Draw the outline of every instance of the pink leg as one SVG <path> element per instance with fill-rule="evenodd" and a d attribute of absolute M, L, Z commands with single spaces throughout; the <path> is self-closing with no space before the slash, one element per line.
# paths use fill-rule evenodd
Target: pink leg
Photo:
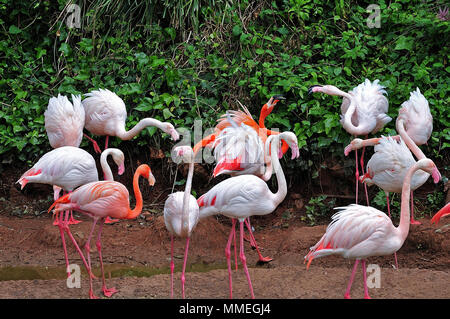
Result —
<path fill-rule="evenodd" d="M 411 211 L 410 215 L 411 215 L 410 219 L 410 223 L 416 225 L 420 225 L 421 223 L 415 220 L 414 217 L 414 204 L 413 195 L 413 191 L 411 191 Z"/>
<path fill-rule="evenodd" d="M 185 252 L 183 266 L 181 279 L 182 287 L 182 298 L 185 299 L 185 272 L 187 260 L 189 245 L 189 237 L 187 237 L 186 242 L 185 248 Z"/>
<path fill-rule="evenodd" d="M 366 174 L 365 173 L 364 167 L 364 161 L 365 145 L 363 148 L 361 157 L 360 162 L 361 167 L 362 171 L 362 175 Z M 371 206 L 370 205 L 368 197 L 367 185 L 366 183 L 362 183 L 364 184 L 365 194 L 366 198 L 367 206 Z M 366 135 L 365 138 L 366 140 L 368 137 L 368 135 Z"/>
<path fill-rule="evenodd" d="M 253 289 L 250 277 L 248 270 L 246 261 L 246 257 L 244 253 L 244 243 L 243 239 L 244 229 L 244 224 L 241 220 L 240 223 L 240 256 L 241 262 L 243 266 L 245 274 L 246 275 L 250 290 L 252 299 L 255 299 L 253 291 Z"/>
<path fill-rule="evenodd" d="M 71 211 L 70 210 L 70 215 L 69 224 L 77 224 L 82 222 L 78 220 L 75 220 L 73 216 L 73 212 Z"/>
<path fill-rule="evenodd" d="M 358 192 L 359 180 L 359 176 L 358 159 L 357 150 L 355 150 L 355 162 L 356 170 L 355 174 L 356 180 L 356 204 L 358 204 Z"/>
<path fill-rule="evenodd" d="M 173 255 L 174 251 L 174 238 L 172 234 L 171 237 L 171 260 L 170 264 L 171 276 L 171 298 L 173 298 L 173 293 L 174 281 L 173 276 L 174 278 L 174 259 Z"/>
<path fill-rule="evenodd" d="M 351 299 L 350 296 L 350 292 L 351 288 L 354 278 L 354 277 L 356 273 L 357 267 L 359 263 L 359 262 L 358 258 L 355 262 L 353 269 L 348 286 L 344 296 L 345 299 Z"/>
<path fill-rule="evenodd" d="M 89 140 L 92 142 L 94 149 L 95 152 L 97 153 L 101 153 L 101 150 L 98 145 L 97 142 L 86 134 L 84 133 L 83 135 Z"/>
<path fill-rule="evenodd" d="M 265 262 L 269 262 L 273 260 L 272 258 L 268 257 L 263 257 L 259 250 L 258 245 L 257 247 L 256 241 L 252 232 L 251 227 L 249 223 L 248 219 L 245 219 L 245 223 L 249 232 L 251 238 L 255 243 L 256 246 L 255 247 L 259 256 L 259 261 L 265 263 Z"/>
<path fill-rule="evenodd" d="M 63 247 L 66 265 L 66 268 L 67 272 L 69 278 L 71 274 L 69 270 L 69 263 L 67 250 L 65 240 L 63 222 L 64 224 L 63 218 L 64 214 L 60 212 L 59 217 L 59 223 L 57 224 L 59 229 Z"/>
<path fill-rule="evenodd" d="M 102 288 L 103 294 L 107 297 L 111 297 L 113 294 L 119 292 L 113 287 L 108 289 L 106 286 L 106 282 L 105 279 L 103 262 L 102 258 L 101 247 L 101 236 L 102 228 L 104 223 L 104 219 L 102 219 L 99 226 L 98 235 L 96 245 L 99 256 L 101 268 L 102 276 Z"/>
<path fill-rule="evenodd" d="M 236 237 L 236 233 L 237 232 L 233 231 L 233 235 L 234 247 L 235 265 L 235 269 L 236 271 L 238 270 L 237 253 Z M 235 219 L 234 222 L 235 224 Z"/>
<path fill-rule="evenodd" d="M 249 241 L 252 247 L 252 248 L 256 248 L 257 245 L 255 239 L 254 241 L 254 237 L 247 238 L 247 235 L 246 237 L 244 233 L 244 239 L 245 241 Z M 250 217 L 249 217 L 245 220 L 249 222 L 247 223 L 250 223 Z"/>
<path fill-rule="evenodd" d="M 109 137 L 107 134 L 105 141 L 105 151 L 108 147 Z"/>
<path fill-rule="evenodd" d="M 367 281 L 366 268 L 366 264 L 364 259 L 363 258 L 362 263 L 363 276 L 364 284 L 364 299 L 371 299 L 371 298 L 368 293 Z"/>
<path fill-rule="evenodd" d="M 231 263 L 231 244 L 232 238 L 235 238 L 235 228 L 236 220 L 232 218 L 232 225 L 230 233 L 225 250 L 225 254 L 227 261 L 228 271 L 229 281 L 229 285 L 230 299 L 232 299 L 232 282 Z M 236 244 L 235 247 L 236 249 Z M 235 255 L 236 257 L 236 252 Z"/>
<path fill-rule="evenodd" d="M 390 203 L 389 196 L 389 192 L 385 192 L 386 196 L 387 204 L 388 214 L 390 219 L 391 218 L 390 209 Z M 394 256 L 396 268 L 397 270 L 398 268 L 398 264 L 397 255 L 395 251 Z"/>
<path fill-rule="evenodd" d="M 92 227 L 90 232 L 86 243 L 84 247 L 87 255 L 89 269 L 91 269 L 92 270 L 90 254 L 90 241 L 96 224 L 98 220 L 97 218 L 94 218 Z M 90 299 L 97 299 L 98 297 L 94 295 L 93 290 L 92 276 L 89 277 L 90 283 L 89 281 L 90 286 L 89 293 Z"/>

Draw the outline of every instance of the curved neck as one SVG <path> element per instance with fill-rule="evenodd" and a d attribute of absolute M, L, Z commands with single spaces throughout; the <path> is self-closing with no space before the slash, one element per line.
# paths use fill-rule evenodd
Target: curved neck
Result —
<path fill-rule="evenodd" d="M 402 242 L 403 243 L 406 239 L 409 232 L 410 224 L 410 208 L 409 203 L 410 205 L 411 181 L 412 177 L 419 168 L 418 162 L 416 162 L 408 171 L 405 176 L 402 188 L 401 199 L 401 207 L 399 227 L 398 225 L 397 229 L 399 230 Z"/>
<path fill-rule="evenodd" d="M 192 181 L 194 169 L 194 163 L 193 158 L 192 160 L 189 164 L 189 168 L 187 180 L 183 198 L 182 224 L 181 231 L 182 231 L 181 236 L 186 238 L 189 234 L 189 208 L 191 191 Z"/>
<path fill-rule="evenodd" d="M 100 162 L 104 176 L 104 180 L 111 181 L 113 180 L 113 176 L 112 171 L 108 163 L 107 162 L 107 157 L 115 151 L 115 150 L 110 148 L 105 150 L 104 150 L 101 155 Z"/>
<path fill-rule="evenodd" d="M 271 160 L 272 168 L 275 172 L 277 179 L 278 187 L 278 191 L 274 195 L 273 199 L 276 206 L 281 203 L 284 199 L 287 193 L 287 185 L 283 170 L 282 169 L 278 157 L 279 142 L 282 136 L 282 134 L 278 135 L 271 135 L 266 141 L 266 145 L 265 150 L 267 150 L 270 144 L 271 150 Z"/>
<path fill-rule="evenodd" d="M 134 193 L 136 200 L 136 205 L 134 209 L 132 211 L 130 207 L 127 209 L 129 210 L 127 215 L 124 219 L 133 219 L 137 217 L 142 211 L 143 205 L 143 200 L 141 192 L 139 188 L 139 177 L 144 174 L 143 173 L 139 166 L 134 175 L 133 182 L 133 187 Z"/>
<path fill-rule="evenodd" d="M 422 151 L 421 150 L 409 136 L 406 131 L 404 125 L 404 121 L 401 119 L 399 119 L 396 124 L 396 128 L 400 136 L 401 136 L 405 143 L 418 160 L 422 159 L 426 157 Z"/>
<path fill-rule="evenodd" d="M 359 135 L 363 135 L 367 134 L 367 131 L 371 131 L 373 129 L 368 129 L 368 125 L 363 125 L 360 121 L 358 126 L 354 126 L 352 122 L 352 117 L 356 110 L 356 104 L 352 96 L 348 94 L 349 101 L 350 99 L 350 104 L 344 116 L 343 126 L 346 131 L 351 132 L 351 134 L 358 136 Z M 374 128 L 376 124 L 376 120 L 371 118 L 374 122 L 374 127 L 373 125 Z"/>
<path fill-rule="evenodd" d="M 127 131 L 125 131 L 125 127 L 121 128 L 118 133 L 117 136 L 123 140 L 129 140 L 138 134 L 145 128 L 149 126 L 153 126 L 163 130 L 163 122 L 160 121 L 156 119 L 150 118 L 145 118 L 141 120 L 140 119 L 139 123 L 134 126 L 131 130 Z"/>
<path fill-rule="evenodd" d="M 266 117 L 272 112 L 268 110 L 268 107 L 266 103 L 262 108 L 260 112 L 259 123 L 258 123 L 260 128 L 265 128 L 265 122 L 264 124 Z"/>

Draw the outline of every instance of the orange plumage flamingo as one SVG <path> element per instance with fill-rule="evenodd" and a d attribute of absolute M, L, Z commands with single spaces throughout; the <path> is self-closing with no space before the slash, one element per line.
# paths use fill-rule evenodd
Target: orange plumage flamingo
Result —
<path fill-rule="evenodd" d="M 67 210 L 75 210 L 81 213 L 85 214 L 93 219 L 93 225 L 86 243 L 84 247 L 87 254 L 87 263 L 83 254 L 76 241 L 69 230 L 68 223 L 64 223 L 63 226 L 74 244 L 90 276 L 90 281 L 89 298 L 98 298 L 93 294 L 92 279 L 92 270 L 90 256 L 90 242 L 96 224 L 100 220 L 96 244 L 99 256 L 101 268 L 103 284 L 102 288 L 104 296 L 109 297 L 118 291 L 114 288 L 106 288 L 101 249 L 101 233 L 103 224 L 106 217 L 122 219 L 134 219 L 142 212 L 143 204 L 142 195 L 139 188 L 139 177 L 141 176 L 148 180 L 150 185 L 154 185 L 155 179 L 148 165 L 144 164 L 138 167 L 134 175 L 133 184 L 134 193 L 136 200 L 136 205 L 134 209 L 131 209 L 129 203 L 129 193 L 127 189 L 123 184 L 113 181 L 101 181 L 88 183 L 78 188 L 73 192 L 63 196 L 55 201 L 49 208 L 49 212 L 54 208 L 55 215 Z"/>

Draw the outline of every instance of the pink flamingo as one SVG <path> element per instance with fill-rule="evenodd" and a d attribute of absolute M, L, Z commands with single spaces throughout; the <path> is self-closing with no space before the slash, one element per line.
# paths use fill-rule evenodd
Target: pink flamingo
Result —
<path fill-rule="evenodd" d="M 148 165 L 144 164 L 138 167 L 135 173 L 133 181 L 133 187 L 136 200 L 136 205 L 134 209 L 131 209 L 129 203 L 129 193 L 127 189 L 123 184 L 113 181 L 99 181 L 86 184 L 78 188 L 74 191 L 59 198 L 49 208 L 49 212 L 55 207 L 54 213 L 57 214 L 66 210 L 76 210 L 92 218 L 93 220 L 93 225 L 84 248 L 87 254 L 87 262 L 75 239 L 72 240 L 89 274 L 90 283 L 89 296 L 91 299 L 98 298 L 93 294 L 92 277 L 92 270 L 90 256 L 90 242 L 96 224 L 100 220 L 96 245 L 98 252 L 100 261 L 102 276 L 102 290 L 104 295 L 109 297 L 118 291 L 114 288 L 107 288 L 105 280 L 101 249 L 101 233 L 104 220 L 107 216 L 120 219 L 134 219 L 141 213 L 143 205 L 142 195 L 139 189 L 139 177 L 141 176 L 148 180 L 151 186 L 155 184 L 155 179 Z M 64 225 L 66 232 L 72 237 L 67 222 Z"/>
<path fill-rule="evenodd" d="M 199 207 L 194 196 L 191 195 L 191 190 L 194 167 L 194 154 L 192 148 L 188 146 L 178 146 L 174 150 L 178 157 L 182 156 L 182 160 L 186 163 L 189 163 L 189 169 L 185 188 L 184 192 L 177 192 L 170 194 L 165 203 L 164 208 L 164 220 L 166 227 L 170 234 L 171 240 L 171 261 L 170 265 L 171 273 L 171 298 L 173 298 L 173 282 L 174 262 L 173 255 L 174 235 L 182 238 L 186 238 L 185 253 L 181 278 L 182 286 L 182 298 L 185 299 L 185 272 L 189 245 L 189 241 L 191 234 L 197 223 L 199 218 Z"/>
<path fill-rule="evenodd" d="M 21 185 L 22 190 L 28 182 L 53 185 L 69 193 L 79 186 L 98 180 L 98 172 L 94 158 L 87 152 L 77 147 L 71 146 L 62 146 L 51 151 L 43 155 L 35 165 L 21 176 L 17 182 Z M 119 174 L 122 174 L 124 170 L 124 158 L 123 154 L 120 150 L 111 148 L 103 152 L 101 159 L 101 165 L 106 177 L 112 179 L 112 174 L 109 166 L 106 161 L 106 157 L 111 154 L 115 162 L 119 167 Z M 56 219 L 54 224 L 59 227 L 61 237 L 65 256 L 66 266 L 69 266 L 64 234 L 64 222 L 70 223 L 68 219 L 69 213 L 68 211 L 65 217 L 65 222 L 62 213 L 59 219 Z M 70 274 L 68 269 L 68 276 Z M 55 200 L 59 197 L 56 196 Z"/>
<path fill-rule="evenodd" d="M 341 123 L 344 129 L 350 134 L 354 136 L 373 134 L 381 130 L 383 126 L 393 119 L 386 114 L 388 111 L 388 100 L 384 94 L 386 94 L 384 87 L 378 84 L 379 80 L 371 81 L 366 78 L 365 82 L 360 84 L 347 93 L 342 91 L 336 87 L 331 85 L 314 85 L 308 89 L 308 93 L 320 92 L 330 95 L 343 96 L 343 101 L 341 107 Z M 358 185 L 359 181 L 358 158 L 357 152 L 355 152 L 356 178 L 356 203 L 358 203 Z M 359 165 L 362 167 L 362 173 L 364 174 L 364 148 Z M 367 206 L 369 203 L 367 189 L 365 184 L 365 191 Z"/>
<path fill-rule="evenodd" d="M 435 214 L 431 220 L 431 223 L 439 223 L 440 219 L 443 217 L 450 215 L 450 202 L 448 202 L 443 208 L 439 210 L 439 212 Z"/>
<path fill-rule="evenodd" d="M 87 98 L 82 101 L 85 112 L 85 128 L 94 135 L 106 135 L 105 146 L 105 150 L 108 146 L 108 140 L 109 136 L 116 136 L 123 140 L 129 140 L 141 132 L 145 128 L 151 126 L 157 127 L 170 135 L 174 141 L 178 140 L 179 134 L 171 123 L 161 121 L 151 118 L 145 118 L 139 121 L 139 123 L 130 130 L 126 132 L 125 124 L 127 113 L 125 105 L 122 99 L 116 94 L 106 89 L 99 89 L 86 94 Z M 85 134 L 88 139 L 92 141 L 95 151 L 100 153 L 100 149 L 95 141 Z"/>
<path fill-rule="evenodd" d="M 210 190 L 199 198 L 198 202 L 200 209 L 200 218 L 204 218 L 211 215 L 221 214 L 232 219 L 232 226 L 225 251 L 227 261 L 229 278 L 230 298 L 232 298 L 232 284 L 230 258 L 230 251 L 231 241 L 234 235 L 235 229 L 236 219 L 238 219 L 240 224 L 240 257 L 249 286 L 252 298 L 254 298 L 253 289 L 247 267 L 243 243 L 244 221 L 248 229 L 250 236 L 253 237 L 252 231 L 246 219 L 250 216 L 257 215 L 265 215 L 273 212 L 276 208 L 284 199 L 287 193 L 287 189 L 286 180 L 277 155 L 279 148 L 279 144 L 281 139 L 285 140 L 289 145 L 292 151 L 292 159 L 298 157 L 299 153 L 297 138 L 295 134 L 291 132 L 284 132 L 278 135 L 272 135 L 267 138 L 265 145 L 266 154 L 270 145 L 271 149 L 271 161 L 277 178 L 278 186 L 278 192 L 272 193 L 267 184 L 260 178 L 253 175 L 241 175 L 229 178 L 216 185 Z"/>
<path fill-rule="evenodd" d="M 392 137 L 398 141 L 402 139 L 417 159 L 423 159 L 427 157 L 418 146 L 427 143 L 432 131 L 432 118 L 426 98 L 421 94 L 419 88 L 410 94 L 410 99 L 403 103 L 396 121 L 396 128 L 399 135 Z M 401 147 L 404 143 L 397 144 L 391 143 L 384 143 L 384 146 L 377 148 L 381 152 L 374 159 L 372 166 L 382 167 L 378 163 L 385 163 L 383 165 L 395 165 L 395 167 L 390 167 L 391 172 L 375 178 L 385 186 L 381 186 L 375 181 L 373 182 L 385 190 L 394 189 L 393 192 L 401 193 L 402 179 L 409 165 L 413 164 L 414 160 L 408 151 Z M 384 139 L 378 138 L 364 140 L 355 139 L 345 148 L 344 152 L 346 157 L 351 150 L 355 150 L 362 147 L 378 145 L 377 144 Z M 413 193 L 411 193 L 411 224 L 421 224 L 414 219 L 414 210 Z M 373 167 L 370 172 L 365 173 L 361 180 L 372 179 L 376 173 Z M 413 191 L 424 183 L 413 183 L 412 188 Z M 388 207 L 389 212 L 389 194 L 386 192 Z M 398 165 L 398 160 L 403 162 L 403 167 Z M 396 154 L 387 154 L 392 151 Z M 419 182 L 416 178 L 413 182 Z M 388 157 L 391 160 L 387 161 Z M 387 157 L 382 156 L 383 154 Z"/>
<path fill-rule="evenodd" d="M 409 207 L 410 193 L 410 185 L 413 174 L 419 169 L 425 170 L 432 175 L 435 182 L 438 182 L 441 176 L 433 162 L 429 159 L 421 159 L 410 167 L 404 179 L 402 190 L 401 210 L 399 227 L 395 227 L 389 217 L 384 213 L 372 207 L 353 204 L 346 207 L 339 207 L 340 211 L 332 216 L 332 221 L 327 228 L 325 233 L 316 245 L 310 248 L 310 252 L 304 257 L 308 268 L 313 259 L 329 255 L 340 255 L 346 258 L 356 259 L 347 289 L 344 295 L 346 299 L 350 298 L 350 290 L 360 259 L 362 263 L 364 286 L 364 298 L 370 299 L 366 282 L 366 267 L 365 262 L 366 258 L 373 256 L 381 256 L 390 255 L 398 251 L 402 246 L 408 234 L 410 225 L 409 218 L 410 211 Z"/>

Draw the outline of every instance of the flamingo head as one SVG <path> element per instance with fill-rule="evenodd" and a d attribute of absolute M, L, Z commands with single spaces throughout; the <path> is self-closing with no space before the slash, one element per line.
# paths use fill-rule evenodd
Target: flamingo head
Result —
<path fill-rule="evenodd" d="M 154 176 L 151 171 L 151 168 L 146 164 L 142 164 L 137 168 L 136 172 L 139 172 L 141 176 L 148 180 L 150 186 L 154 186 L 156 180 Z"/>
<path fill-rule="evenodd" d="M 432 176 L 434 183 L 438 183 L 440 180 L 441 179 L 441 175 L 435 164 L 431 159 L 426 158 L 418 161 L 417 163 L 420 169 L 424 170 Z"/>
<path fill-rule="evenodd" d="M 269 114 L 273 109 L 276 104 L 281 100 L 285 100 L 286 98 L 282 95 L 273 95 L 269 100 L 266 105 L 267 105 L 267 110 Z"/>
<path fill-rule="evenodd" d="M 186 145 L 182 146 L 178 146 L 174 148 L 175 153 L 177 157 L 181 157 L 182 161 L 186 163 L 190 163 L 192 162 L 194 157 L 194 153 L 191 147 Z"/>
<path fill-rule="evenodd" d="M 350 144 L 345 147 L 344 152 L 345 156 L 349 156 L 348 155 L 352 150 L 356 150 L 362 148 L 363 146 L 363 140 L 358 138 L 354 138 L 356 139 L 352 140 Z"/>
<path fill-rule="evenodd" d="M 297 137 L 294 133 L 290 132 L 284 132 L 279 135 L 278 136 L 284 140 L 289 146 L 291 149 L 292 154 L 291 159 L 295 159 L 295 158 L 299 157 L 299 152 L 298 141 Z"/>
<path fill-rule="evenodd" d="M 179 134 L 175 128 L 171 123 L 166 123 L 168 122 L 164 123 L 163 131 L 172 136 L 173 141 L 177 141 L 179 138 Z"/>
<path fill-rule="evenodd" d="M 308 94 L 310 94 L 318 92 L 323 93 L 329 95 L 338 96 L 342 96 L 343 94 L 343 92 L 336 87 L 332 85 L 314 85 L 308 88 Z"/>
<path fill-rule="evenodd" d="M 118 175 L 122 175 L 123 174 L 125 169 L 124 160 L 124 156 L 123 152 L 118 149 L 117 150 L 116 152 L 112 152 L 111 154 L 114 161 L 118 167 Z"/>

